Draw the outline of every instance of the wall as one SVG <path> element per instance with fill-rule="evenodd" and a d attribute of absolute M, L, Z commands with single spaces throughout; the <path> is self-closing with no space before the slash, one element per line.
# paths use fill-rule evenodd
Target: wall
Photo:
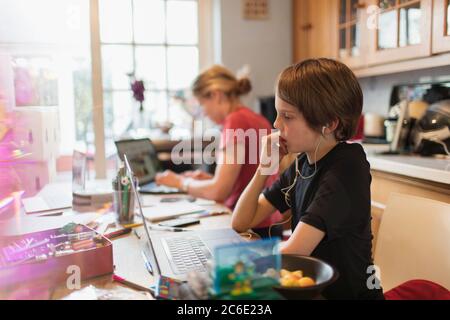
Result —
<path fill-rule="evenodd" d="M 428 82 L 433 81 L 450 81 L 450 66 L 441 67 L 394 74 L 360 79 L 360 83 L 364 93 L 364 113 L 370 112 L 380 114 L 384 116 L 388 116 L 389 105 L 391 90 L 394 85 L 408 83 Z"/>
<path fill-rule="evenodd" d="M 265 20 L 244 20 L 242 16 L 242 0 L 218 0 L 215 5 L 220 5 L 220 32 L 215 31 L 216 36 L 220 33 L 220 37 L 214 47 L 219 48 L 220 54 L 216 54 L 216 62 L 220 62 L 235 72 L 247 64 L 250 68 L 250 76 L 253 85 L 253 89 L 249 96 L 243 99 L 244 103 L 257 110 L 257 96 L 273 95 L 276 78 L 281 71 L 292 62 L 292 0 L 268 0 L 269 6 L 269 18 Z"/>

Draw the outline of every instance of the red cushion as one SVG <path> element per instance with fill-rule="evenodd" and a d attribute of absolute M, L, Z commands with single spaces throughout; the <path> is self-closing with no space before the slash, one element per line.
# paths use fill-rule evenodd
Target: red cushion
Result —
<path fill-rule="evenodd" d="M 437 284 L 430 281 L 424 280 L 413 280 L 402 284 L 392 289 L 384 294 L 386 300 L 450 300 L 450 291 L 443 287 Z"/>

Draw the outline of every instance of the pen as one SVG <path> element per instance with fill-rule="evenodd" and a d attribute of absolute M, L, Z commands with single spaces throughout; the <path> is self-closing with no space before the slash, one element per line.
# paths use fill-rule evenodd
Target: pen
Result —
<path fill-rule="evenodd" d="M 167 227 L 151 224 L 149 224 L 149 229 L 153 230 L 162 231 L 179 232 L 189 231 L 188 229 L 175 227 Z"/>
<path fill-rule="evenodd" d="M 151 275 L 153 276 L 154 275 L 152 266 L 151 264 L 147 258 L 144 252 L 142 250 L 142 255 L 144 262 L 145 266 L 147 270 L 150 274 Z"/>
<path fill-rule="evenodd" d="M 129 204 L 130 206 L 129 199 L 129 184 L 130 182 L 128 177 L 127 176 L 123 176 L 121 179 L 121 183 L 123 188 L 123 199 L 122 197 L 123 205 L 123 210 L 124 218 L 127 219 L 129 215 L 129 209 L 130 211 Z"/>
<path fill-rule="evenodd" d="M 149 288 L 144 287 L 140 285 L 133 283 L 115 274 L 113 274 L 113 280 L 117 282 L 140 291 L 147 291 L 153 293 L 153 291 Z"/>
<path fill-rule="evenodd" d="M 205 209 L 205 212 L 196 214 L 194 217 L 199 218 L 207 217 L 211 217 L 220 215 L 229 214 L 229 212 L 225 211 L 211 211 L 213 212 L 207 211 Z"/>

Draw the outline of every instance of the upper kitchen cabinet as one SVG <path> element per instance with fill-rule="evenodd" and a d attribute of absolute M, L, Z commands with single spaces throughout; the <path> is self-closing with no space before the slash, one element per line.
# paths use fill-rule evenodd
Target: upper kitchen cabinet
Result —
<path fill-rule="evenodd" d="M 359 0 L 331 0 L 337 8 L 335 10 L 338 16 L 337 39 L 338 37 L 338 50 L 337 55 L 340 60 L 352 68 L 358 68 L 363 66 L 366 62 L 366 55 L 368 44 L 366 33 L 368 32 L 364 22 L 367 20 L 366 8 L 366 4 Z"/>
<path fill-rule="evenodd" d="M 432 51 L 434 54 L 439 53 L 450 51 L 450 0 L 434 0 L 433 19 L 433 28 Z"/>
<path fill-rule="evenodd" d="M 374 65 L 429 56 L 431 52 L 432 4 L 432 0 L 367 0 L 367 4 L 369 5 L 367 25 L 369 32 L 369 52 L 368 57 L 370 65 Z M 375 8 L 378 7 L 378 11 L 371 11 L 370 8 Z"/>
<path fill-rule="evenodd" d="M 336 0 L 293 0 L 294 40 L 294 61 L 297 62 L 305 59 L 322 57 L 337 58 L 337 52 L 338 40 L 336 36 L 336 27 L 338 24 Z"/>

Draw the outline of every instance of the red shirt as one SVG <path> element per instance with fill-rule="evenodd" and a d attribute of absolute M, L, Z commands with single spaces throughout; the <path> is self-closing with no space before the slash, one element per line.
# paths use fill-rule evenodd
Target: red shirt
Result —
<path fill-rule="evenodd" d="M 225 202 L 225 205 L 233 209 L 242 193 L 253 177 L 259 165 L 260 150 L 259 145 L 262 137 L 271 133 L 272 127 L 267 119 L 246 107 L 240 106 L 233 112 L 228 115 L 224 120 L 221 138 L 220 149 L 223 150 L 225 146 L 229 146 L 230 141 L 244 143 L 245 147 L 245 162 L 241 166 L 239 175 L 232 189 L 231 193 Z M 262 223 L 257 227 L 265 227 L 277 222 L 281 219 L 281 215 L 277 212 Z M 266 186 L 271 185 L 278 177 L 278 175 L 273 175 L 267 181 Z"/>

